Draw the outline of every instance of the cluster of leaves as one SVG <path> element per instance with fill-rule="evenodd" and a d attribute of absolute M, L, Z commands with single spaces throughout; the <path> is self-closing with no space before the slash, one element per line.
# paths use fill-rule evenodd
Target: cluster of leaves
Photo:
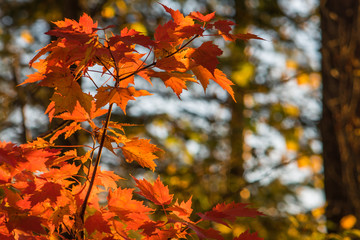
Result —
<path fill-rule="evenodd" d="M 135 89 L 134 76 L 138 75 L 151 83 L 153 78 L 159 78 L 179 96 L 186 88 L 186 81 L 199 82 L 206 91 L 210 79 L 214 80 L 233 97 L 232 84 L 223 72 L 216 68 L 222 51 L 211 41 L 205 42 L 198 48 L 188 47 L 192 41 L 214 30 L 216 35 L 222 36 L 226 40 L 260 38 L 252 34 L 230 34 L 232 22 L 227 20 L 213 21 L 214 13 L 203 16 L 199 11 L 186 16 L 163 5 L 173 19 L 157 28 L 153 40 L 132 29 L 123 28 L 119 36 L 111 33 L 109 38 L 106 32 L 109 27 L 102 29 L 85 13 L 78 22 L 70 19 L 55 22 L 56 28 L 46 33 L 58 38 L 40 50 L 30 63 L 38 71 L 28 76 L 24 83 L 39 82 L 38 85 L 53 88 L 54 92 L 47 110 L 51 122 L 53 118 L 65 119 L 68 124 L 64 124 L 47 138 L 40 138 L 20 146 L 5 142 L 0 144 L 0 239 L 51 239 L 132 239 L 137 238 L 154 239 L 186 238 L 194 234 L 200 239 L 223 239 L 219 232 L 212 228 L 206 229 L 200 226 L 202 221 L 211 221 L 227 226 L 238 217 L 254 217 L 263 214 L 243 203 L 220 203 L 210 211 L 197 214 L 199 221 L 191 220 L 191 199 L 180 203 L 173 200 L 173 196 L 159 178 L 153 183 L 133 177 L 139 191 L 135 197 L 134 189 L 126 189 L 119 187 L 122 178 L 111 171 L 101 170 L 99 166 L 102 149 L 105 147 L 115 154 L 120 149 L 126 161 L 130 163 L 134 161 L 143 167 L 154 171 L 156 166 L 154 160 L 159 149 L 148 140 L 136 138 L 127 138 L 123 128 L 126 124 L 109 121 L 114 103 L 125 112 L 128 101 L 141 96 L 151 95 L 148 91 Z M 64 134 L 66 139 L 77 131 L 87 132 L 93 140 L 93 146 L 69 146 L 71 150 L 60 150 L 55 142 L 60 135 Z M 96 94 L 85 93 L 78 82 L 80 78 L 89 79 L 96 87 Z M 246 231 L 234 239 L 260 239 L 257 234 Z M 92 77 L 93 72 L 98 72 L 109 78 L 102 83 Z M 90 149 L 84 154 L 78 154 L 77 147 L 82 147 Z M 99 125 L 95 118 L 106 115 L 106 120 Z M 146 54 L 139 53 L 137 45 L 149 50 Z M 160 221 L 151 218 L 154 213 L 163 215 Z M 149 64 L 148 58 L 152 52 L 154 60 Z M 98 35 L 98 31 L 105 33 L 103 39 Z M 101 71 L 96 70 L 95 65 L 102 67 Z M 94 152 L 98 149 L 96 158 Z M 145 205 L 145 198 L 149 204 Z"/>

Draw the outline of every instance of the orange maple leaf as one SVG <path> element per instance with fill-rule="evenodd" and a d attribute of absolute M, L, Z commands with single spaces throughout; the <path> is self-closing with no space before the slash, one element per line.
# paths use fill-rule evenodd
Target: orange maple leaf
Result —
<path fill-rule="evenodd" d="M 207 69 L 201 66 L 196 66 L 191 69 L 191 70 L 202 85 L 205 91 L 209 83 L 209 79 L 213 80 L 220 85 L 223 89 L 227 91 L 233 99 L 236 102 L 233 89 L 232 90 L 231 85 L 234 85 L 221 70 L 217 69 L 215 69 L 213 74 Z"/>
<path fill-rule="evenodd" d="M 138 201 L 133 199 L 133 189 L 121 189 L 120 187 L 113 191 L 111 189 L 107 198 L 108 200 L 108 206 L 109 210 L 115 212 L 119 218 L 125 221 L 132 221 L 138 218 L 138 226 L 141 226 L 143 222 L 149 221 L 148 213 L 152 212 L 153 209 L 145 206 L 142 201 Z"/>
<path fill-rule="evenodd" d="M 158 177 L 156 181 L 152 184 L 145 180 L 146 179 L 140 180 L 139 180 L 134 177 L 133 178 L 137 184 L 136 186 L 141 190 L 137 193 L 143 196 L 147 199 L 154 203 L 154 204 L 164 206 L 164 205 L 168 205 L 172 202 L 173 196 L 173 194 L 169 194 L 169 192 L 168 187 L 163 185 L 164 184 L 160 181 L 160 177 Z"/>
<path fill-rule="evenodd" d="M 79 104 L 81 103 L 77 102 L 73 111 L 74 112 L 65 112 L 54 117 L 59 118 L 60 118 L 64 120 L 72 120 L 76 122 L 91 121 L 97 117 L 101 116 L 107 113 L 107 110 L 105 109 L 96 108 L 96 106 L 95 101 L 92 101 L 92 106 L 90 111 L 90 115 L 87 111 L 86 113 L 85 109 Z"/>
<path fill-rule="evenodd" d="M 81 125 L 80 124 L 76 122 L 72 122 L 71 124 L 67 126 L 60 130 L 56 131 L 54 135 L 50 138 L 49 142 L 52 143 L 62 134 L 65 133 L 65 140 L 77 131 L 82 129 Z"/>
<path fill-rule="evenodd" d="M 166 210 L 171 211 L 178 217 L 181 219 L 183 219 L 185 221 L 190 222 L 190 216 L 193 210 L 191 206 L 192 206 L 192 197 L 190 197 L 190 199 L 186 202 L 184 201 L 179 204 L 178 205 L 178 200 L 171 206 L 166 209 Z"/>
<path fill-rule="evenodd" d="M 135 161 L 140 165 L 143 167 L 146 167 L 154 171 L 156 166 L 155 162 L 153 160 L 158 158 L 154 153 L 162 150 L 150 143 L 150 140 L 133 138 L 131 141 L 125 143 L 123 147 L 121 147 L 123 155 L 124 155 L 126 161 L 130 163 L 134 161 Z"/>
<path fill-rule="evenodd" d="M 198 12 L 192 12 L 191 11 L 190 16 L 193 18 L 202 22 L 207 22 L 211 20 L 215 17 L 215 12 L 208 14 L 204 16 L 202 13 Z"/>
<path fill-rule="evenodd" d="M 181 94 L 183 90 L 187 90 L 186 82 L 188 81 L 195 82 L 197 81 L 193 78 L 193 75 L 187 73 L 167 72 L 156 72 L 152 71 L 154 72 L 149 72 L 149 75 L 153 77 L 157 77 L 161 79 L 164 83 L 166 87 L 170 87 L 177 95 L 180 99 L 180 94 Z"/>
<path fill-rule="evenodd" d="M 123 88 L 109 87 L 101 87 L 96 91 L 98 91 L 96 95 L 95 94 L 97 108 L 104 106 L 109 103 L 115 103 L 122 109 L 125 114 L 126 112 L 126 107 L 129 100 L 135 100 L 135 97 L 145 96 L 147 95 L 151 95 L 148 91 L 144 90 L 137 90 L 136 91 L 134 87 Z"/>

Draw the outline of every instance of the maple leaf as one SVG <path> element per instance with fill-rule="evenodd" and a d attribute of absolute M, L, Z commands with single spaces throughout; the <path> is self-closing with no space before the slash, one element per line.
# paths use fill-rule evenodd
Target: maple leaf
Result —
<path fill-rule="evenodd" d="M 156 43 L 156 47 L 160 49 L 162 49 L 169 44 L 169 42 L 176 42 L 178 41 L 174 38 L 177 37 L 171 33 L 174 31 L 170 29 L 174 29 L 178 26 L 175 22 L 171 21 L 169 21 L 163 25 L 159 25 L 155 30 L 154 36 Z"/>
<path fill-rule="evenodd" d="M 86 112 L 90 113 L 92 105 L 93 97 L 89 94 L 84 93 L 81 88 L 79 84 L 75 81 L 73 81 L 73 77 L 69 76 L 61 80 L 61 86 L 58 82 L 57 88 L 50 100 L 54 102 L 55 106 L 54 105 L 55 110 L 54 114 L 65 112 L 73 112 L 77 103 L 78 102 L 86 111 Z M 40 84 L 42 85 L 45 84 L 44 81 Z"/>
<path fill-rule="evenodd" d="M 166 209 L 166 210 L 171 211 L 178 217 L 183 220 L 189 222 L 190 222 L 190 220 L 189 218 L 193 210 L 191 207 L 192 205 L 192 198 L 191 196 L 187 202 L 184 201 L 180 203 L 182 204 L 178 204 L 178 200 L 176 200 L 175 204 L 174 204 Z"/>
<path fill-rule="evenodd" d="M 58 155 L 61 151 L 58 149 L 37 149 L 29 148 L 28 145 L 20 145 L 21 149 L 20 154 L 28 161 L 21 164 L 21 167 L 28 170 L 33 172 L 38 171 L 47 171 L 47 169 L 51 164 L 58 156 Z"/>
<path fill-rule="evenodd" d="M 107 113 L 106 109 L 97 108 L 95 102 L 96 101 L 92 101 L 92 106 L 90 112 L 91 113 L 86 112 L 84 108 L 81 106 L 79 102 L 77 102 L 73 111 L 74 112 L 65 112 L 54 117 L 56 118 L 60 118 L 64 120 L 72 120 L 76 122 L 91 121 L 97 117 L 101 116 Z"/>
<path fill-rule="evenodd" d="M 129 100 L 135 100 L 135 97 L 145 96 L 147 95 L 151 95 L 148 91 L 144 90 L 137 90 L 136 91 L 134 87 L 125 88 L 107 87 L 101 87 L 96 90 L 98 91 L 96 95 L 95 94 L 97 108 L 104 106 L 109 103 L 115 103 L 122 109 L 125 114 L 126 112 L 126 106 Z"/>
<path fill-rule="evenodd" d="M 248 208 L 246 207 L 250 204 L 239 203 L 235 203 L 233 202 L 228 204 L 224 203 L 216 205 L 212 210 L 205 213 L 206 214 L 200 213 L 197 214 L 204 220 L 214 221 L 220 223 L 229 227 L 229 225 L 224 221 L 227 220 L 233 222 L 235 221 L 237 217 L 253 217 L 265 215 L 255 209 Z"/>
<path fill-rule="evenodd" d="M 29 61 L 29 65 L 30 67 L 33 66 L 37 69 L 40 70 L 40 69 L 44 70 L 39 72 L 41 73 L 44 72 L 46 69 L 47 64 L 46 60 L 39 60 L 39 65 L 35 65 L 36 60 L 37 60 L 42 56 L 53 49 L 57 45 L 59 41 L 53 41 L 47 45 L 39 50 L 38 49 L 38 53 Z M 21 84 L 21 85 L 27 82 L 27 79 L 25 82 Z M 43 68 L 37 68 L 41 66 L 41 67 Z M 42 66 L 40 65 L 44 65 Z"/>
<path fill-rule="evenodd" d="M 169 192 L 168 187 L 163 185 L 164 184 L 160 181 L 160 177 L 158 177 L 156 181 L 152 184 L 145 180 L 146 179 L 140 180 L 139 180 L 134 177 L 133 178 L 137 184 L 136 186 L 141 190 L 137 193 L 143 196 L 147 199 L 154 203 L 154 204 L 163 206 L 164 205 L 168 205 L 172 202 L 173 196 L 173 194 L 169 194 Z"/>
<path fill-rule="evenodd" d="M 204 229 L 197 226 L 191 223 L 187 223 L 187 224 L 189 227 L 190 228 L 195 231 L 195 232 L 199 238 L 200 239 L 209 239 L 224 240 L 224 239 L 220 234 L 220 232 L 212 228 L 208 229 Z"/>
<path fill-rule="evenodd" d="M 19 86 L 28 83 L 33 83 L 35 82 L 44 80 L 46 76 L 45 73 L 47 69 L 47 63 L 45 59 L 40 59 L 39 61 L 32 64 L 32 67 L 36 69 L 37 70 L 35 73 L 28 75 L 27 74 L 27 78 L 23 83 L 19 84 Z"/>
<path fill-rule="evenodd" d="M 65 19 L 65 21 L 58 21 L 53 23 L 58 27 L 47 32 L 45 33 L 52 36 L 53 36 L 65 38 L 71 40 L 75 40 L 85 44 L 87 42 L 93 37 L 93 33 L 97 31 L 97 22 L 93 22 L 92 18 L 86 14 L 85 13 L 80 17 L 79 22 L 77 22 L 69 19 Z"/>
<path fill-rule="evenodd" d="M 64 164 L 66 165 L 59 167 L 61 168 L 52 168 L 47 172 L 41 174 L 40 176 L 47 179 L 52 181 L 55 182 L 60 180 L 64 186 L 66 182 L 65 179 L 70 178 L 77 174 L 79 171 L 80 165 L 78 166 L 76 166 L 72 164 Z M 71 183 L 73 183 L 69 181 L 69 185 Z"/>
<path fill-rule="evenodd" d="M 121 30 L 120 35 L 121 36 L 118 35 L 114 36 L 109 39 L 109 45 L 113 45 L 118 42 L 120 41 L 130 46 L 134 44 L 137 44 L 145 47 L 149 49 L 155 45 L 155 42 L 152 40 L 147 36 L 143 35 L 139 32 L 133 29 L 129 29 L 126 27 Z"/>
<path fill-rule="evenodd" d="M 146 167 L 154 171 L 156 166 L 155 162 L 153 160 L 158 158 L 154 153 L 162 150 L 150 143 L 150 140 L 133 138 L 131 141 L 125 143 L 123 147 L 121 147 L 123 155 L 124 155 L 126 161 L 130 163 L 134 161 L 135 161 L 140 165 L 143 167 Z"/>
<path fill-rule="evenodd" d="M 19 151 L 19 147 L 12 143 L 0 142 L 0 166 L 3 164 L 9 165 L 13 167 L 14 167 L 18 166 L 19 162 L 26 162 L 29 161 L 23 158 L 19 158 L 17 153 L 15 152 Z"/>
<path fill-rule="evenodd" d="M 176 10 L 176 11 L 160 3 L 158 4 L 161 4 L 166 11 L 167 12 L 171 15 L 174 20 L 175 23 L 179 25 L 193 25 L 194 23 L 192 18 L 188 16 L 186 17 L 178 10 Z"/>
<path fill-rule="evenodd" d="M 234 97 L 234 92 L 232 88 L 231 89 L 231 85 L 234 85 L 226 76 L 221 70 L 217 69 L 215 69 L 213 74 L 205 68 L 201 66 L 196 66 L 191 69 L 191 70 L 202 85 L 204 89 L 205 92 L 210 78 L 220 85 L 223 89 L 227 91 L 236 103 L 236 101 Z"/>
<path fill-rule="evenodd" d="M 215 27 L 215 29 L 216 29 L 222 34 L 228 35 L 232 29 L 231 26 L 235 25 L 236 24 L 232 21 L 228 20 L 218 20 L 217 22 L 211 23 L 207 25 L 210 28 Z"/>
<path fill-rule="evenodd" d="M 204 16 L 202 13 L 198 12 L 191 12 L 190 14 L 190 18 L 191 17 L 199 21 L 203 22 L 207 22 L 211 20 L 215 17 L 215 12 L 208 14 Z"/>
<path fill-rule="evenodd" d="M 3 184 L 10 183 L 13 176 L 13 174 L 8 168 L 4 168 L 4 166 L 0 166 L 0 184 Z"/>
<path fill-rule="evenodd" d="M 177 237 L 177 230 L 173 228 L 166 229 L 162 229 L 156 228 L 152 235 L 147 237 L 146 240 L 155 240 L 172 239 L 181 239 Z"/>
<path fill-rule="evenodd" d="M 110 230 L 109 222 L 105 219 L 104 218 L 102 213 L 98 211 L 96 211 L 95 214 L 91 215 L 92 216 L 87 217 L 84 224 L 87 231 L 90 236 L 94 231 L 104 232 L 107 233 L 111 233 L 111 228 Z"/>
<path fill-rule="evenodd" d="M 216 45 L 214 44 L 210 41 L 207 42 L 204 42 L 200 47 L 194 50 L 190 57 L 193 58 L 196 63 L 202 66 L 208 70 L 212 73 L 214 73 L 214 71 L 219 62 L 216 56 L 220 56 L 222 54 L 222 50 Z"/>
<path fill-rule="evenodd" d="M 5 223 L 9 231 L 10 232 L 14 230 L 14 229 L 18 229 L 25 232 L 30 233 L 34 232 L 40 234 L 45 234 L 46 232 L 42 225 L 42 224 L 46 220 L 42 218 L 37 216 L 33 216 L 22 213 L 23 214 L 11 214 L 9 217 L 8 221 Z"/>
<path fill-rule="evenodd" d="M 149 75 L 153 77 L 157 77 L 161 79 L 164 83 L 166 87 L 170 87 L 177 95 L 180 99 L 180 94 L 181 94 L 183 90 L 187 90 L 186 82 L 188 81 L 195 82 L 197 81 L 193 78 L 193 75 L 187 73 L 167 72 L 150 72 Z"/>
<path fill-rule="evenodd" d="M 122 179 L 119 175 L 116 174 L 112 171 L 101 170 L 99 166 L 95 180 L 95 185 L 99 185 L 106 188 L 105 189 L 111 188 L 114 189 L 118 188 L 117 187 L 117 182 Z M 91 175 L 91 172 L 88 174 Z"/>
<path fill-rule="evenodd" d="M 263 240 L 263 238 L 260 238 L 256 232 L 252 233 L 249 232 L 249 230 L 247 230 L 241 234 L 237 237 L 232 240 Z"/>
<path fill-rule="evenodd" d="M 60 225 L 63 221 L 64 223 L 64 217 L 71 214 L 70 207 L 69 205 L 64 205 L 66 206 L 55 207 L 56 210 L 54 211 L 50 217 L 50 219 L 52 222 L 56 227 Z"/>
<path fill-rule="evenodd" d="M 150 221 L 148 214 L 154 209 L 144 206 L 142 201 L 133 200 L 133 189 L 124 189 L 118 188 L 113 191 L 111 189 L 107 198 L 108 200 L 108 206 L 109 210 L 117 214 L 120 219 L 125 221 L 130 224 L 132 229 L 136 229 L 140 227 L 144 222 Z"/>
<path fill-rule="evenodd" d="M 184 63 L 180 60 L 182 59 L 177 59 L 176 56 L 171 56 L 171 57 L 159 59 L 156 63 L 156 67 L 157 67 L 164 70 L 171 71 L 172 69 L 172 71 L 176 70 L 177 72 L 180 68 L 182 70 L 183 68 L 186 72 L 186 69 Z"/>
<path fill-rule="evenodd" d="M 56 131 L 54 135 L 50 138 L 50 143 L 53 143 L 61 134 L 65 133 L 65 140 L 77 131 L 82 129 L 81 125 L 80 124 L 76 122 L 72 122 L 71 124 L 67 126 L 60 130 Z"/>
<path fill-rule="evenodd" d="M 139 229 L 143 229 L 143 233 L 148 236 L 149 236 L 153 235 L 156 230 L 157 229 L 163 227 L 165 224 L 165 222 L 161 221 L 156 221 L 158 222 L 152 221 L 145 221 L 139 228 Z"/>
<path fill-rule="evenodd" d="M 205 30 L 203 29 L 201 25 L 197 24 L 193 24 L 195 25 L 183 26 L 181 26 L 177 27 L 175 32 L 173 34 L 179 38 L 187 39 L 193 37 L 191 36 L 197 35 L 201 36 Z"/>
<path fill-rule="evenodd" d="M 30 199 L 29 199 L 31 203 L 31 206 L 33 206 L 41 202 L 43 202 L 47 199 L 49 199 L 51 203 L 56 203 L 57 198 L 60 196 L 61 196 L 62 185 L 61 185 L 57 183 L 50 182 L 46 182 L 41 188 L 39 191 L 35 191 L 33 195 L 31 195 Z"/>
<path fill-rule="evenodd" d="M 266 40 L 254 34 L 248 33 L 245 34 L 237 34 L 233 35 L 234 38 L 243 40 L 247 41 L 245 40 L 255 39 L 262 40 Z"/>

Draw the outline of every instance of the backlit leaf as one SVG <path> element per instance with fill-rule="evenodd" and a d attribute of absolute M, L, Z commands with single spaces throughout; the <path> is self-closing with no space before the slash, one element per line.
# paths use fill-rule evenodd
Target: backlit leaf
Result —
<path fill-rule="evenodd" d="M 169 192 L 168 187 L 163 185 L 164 184 L 160 181 L 160 177 L 158 177 L 156 181 L 152 184 L 145 180 L 146 179 L 140 180 L 139 180 L 133 177 L 133 178 L 137 184 L 136 186 L 140 189 L 140 190 L 139 194 L 143 196 L 152 202 L 157 205 L 168 205 L 172 202 L 173 196 L 173 194 L 169 194 Z"/>

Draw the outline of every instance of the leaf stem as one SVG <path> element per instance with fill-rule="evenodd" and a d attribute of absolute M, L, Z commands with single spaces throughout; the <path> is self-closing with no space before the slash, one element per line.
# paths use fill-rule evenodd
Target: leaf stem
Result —
<path fill-rule="evenodd" d="M 92 174 L 92 176 L 90 182 L 89 187 L 86 194 L 84 201 L 81 207 L 81 210 L 79 216 L 82 221 L 83 224 L 84 222 L 84 218 L 85 212 L 87 205 L 95 180 L 97 169 L 99 165 L 103 147 L 104 147 L 105 137 L 106 139 L 106 134 L 110 119 L 113 106 L 113 103 L 111 103 L 108 110 L 105 123 L 103 128 L 103 132 L 101 138 L 99 149 L 95 162 L 94 168 Z"/>

